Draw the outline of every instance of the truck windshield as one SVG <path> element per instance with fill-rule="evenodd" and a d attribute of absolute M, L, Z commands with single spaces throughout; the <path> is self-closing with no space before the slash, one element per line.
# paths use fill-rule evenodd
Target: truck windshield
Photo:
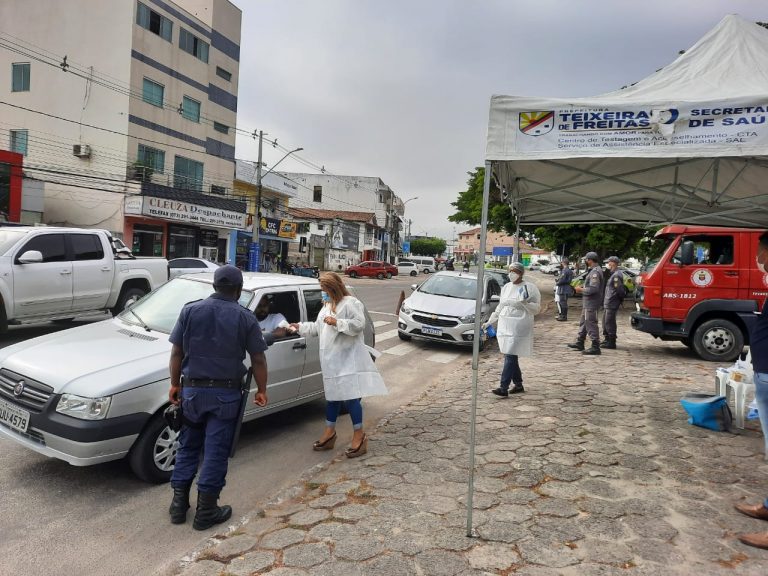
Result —
<path fill-rule="evenodd" d="M 206 298 L 214 292 L 212 283 L 197 280 L 176 278 L 170 281 L 148 295 L 119 315 L 120 319 L 127 323 L 145 327 L 150 330 L 170 333 L 173 328 L 184 305 L 190 302 Z M 243 291 L 239 303 L 246 308 L 253 297 L 253 292 Z"/>
<path fill-rule="evenodd" d="M 648 241 L 647 246 L 645 247 L 649 260 L 641 268 L 641 273 L 649 273 L 653 271 L 658 264 L 662 256 L 672 242 L 676 241 L 677 235 L 660 235 Z"/>
<path fill-rule="evenodd" d="M 25 236 L 25 232 L 11 230 L 9 229 L 0 229 L 0 255 L 5 255 L 19 240 Z"/>

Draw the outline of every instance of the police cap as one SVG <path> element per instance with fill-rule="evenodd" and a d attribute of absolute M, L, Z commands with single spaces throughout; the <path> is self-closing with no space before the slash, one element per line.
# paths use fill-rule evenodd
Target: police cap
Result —
<path fill-rule="evenodd" d="M 588 252 L 585 256 L 585 260 L 590 260 L 594 262 L 597 262 L 599 258 L 596 252 Z"/>
<path fill-rule="evenodd" d="M 241 271 L 236 267 L 232 265 L 224 265 L 215 270 L 213 284 L 215 287 L 222 286 L 229 286 L 238 287 L 243 285 L 243 276 Z"/>
<path fill-rule="evenodd" d="M 607 260 L 607 262 L 612 262 L 618 264 L 620 263 L 620 259 L 616 256 L 610 256 Z"/>

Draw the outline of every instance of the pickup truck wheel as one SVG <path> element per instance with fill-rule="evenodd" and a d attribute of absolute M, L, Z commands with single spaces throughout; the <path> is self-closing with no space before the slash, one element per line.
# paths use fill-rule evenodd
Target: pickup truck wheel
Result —
<path fill-rule="evenodd" d="M 170 481 L 179 445 L 178 439 L 179 433 L 172 431 L 168 426 L 161 412 L 152 417 L 148 424 L 131 449 L 129 456 L 129 463 L 135 475 L 144 481 L 152 483 L 164 483 Z"/>
<path fill-rule="evenodd" d="M 8 330 L 8 323 L 5 308 L 4 302 L 0 298 L 0 334 L 5 334 Z"/>
<path fill-rule="evenodd" d="M 116 305 L 112 310 L 113 315 L 116 315 L 122 312 L 128 306 L 134 303 L 148 293 L 143 288 L 127 288 L 121 295 Z"/>
<path fill-rule="evenodd" d="M 735 360 L 742 351 L 744 344 L 744 336 L 739 327 L 730 321 L 722 319 L 713 319 L 702 323 L 695 331 L 692 342 L 694 351 L 703 359 L 709 361 L 728 362 Z"/>

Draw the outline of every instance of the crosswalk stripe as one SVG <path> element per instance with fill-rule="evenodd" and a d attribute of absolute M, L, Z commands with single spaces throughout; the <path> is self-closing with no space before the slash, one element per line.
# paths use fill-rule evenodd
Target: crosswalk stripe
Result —
<path fill-rule="evenodd" d="M 449 352 L 439 352 L 425 358 L 425 360 L 437 363 L 446 364 L 451 362 L 458 358 L 460 354 Z"/>
<path fill-rule="evenodd" d="M 396 337 L 398 333 L 397 329 L 385 332 L 376 335 L 376 340 L 377 344 L 382 341 L 390 339 Z"/>
<path fill-rule="evenodd" d="M 383 353 L 398 356 L 402 356 L 414 350 L 415 346 L 411 343 L 405 342 L 393 347 L 387 349 L 383 351 Z"/>
<path fill-rule="evenodd" d="M 386 321 L 374 321 L 373 324 L 374 328 L 378 328 L 379 327 L 384 326 L 391 323 L 392 322 Z"/>

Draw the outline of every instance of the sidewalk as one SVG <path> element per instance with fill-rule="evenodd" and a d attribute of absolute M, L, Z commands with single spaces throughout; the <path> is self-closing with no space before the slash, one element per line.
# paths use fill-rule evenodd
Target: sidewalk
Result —
<path fill-rule="evenodd" d="M 578 321 L 555 323 L 551 301 L 536 323 L 536 357 L 521 359 L 527 393 L 501 400 L 487 392 L 498 381 L 502 358 L 494 344 L 481 355 L 474 508 L 475 538 L 465 538 L 471 367 L 464 359 L 450 378 L 370 431 L 369 454 L 356 460 L 345 459 L 342 444 L 329 465 L 295 488 L 291 497 L 254 513 L 246 524 L 213 540 L 213 544 L 178 569 L 183 576 L 264 574 L 286 576 L 517 574 L 534 576 L 569 575 L 768 575 L 768 552 L 744 546 L 735 539 L 736 532 L 768 530 L 768 523 L 744 517 L 732 508 L 736 501 L 758 502 L 768 495 L 768 464 L 763 460 L 761 436 L 752 422 L 740 436 L 689 427 L 678 399 L 687 390 L 713 391 L 715 365 L 699 360 L 681 344 L 662 343 L 631 329 L 626 315 L 620 319 L 619 349 L 591 359 L 564 347 L 575 335 Z"/>

